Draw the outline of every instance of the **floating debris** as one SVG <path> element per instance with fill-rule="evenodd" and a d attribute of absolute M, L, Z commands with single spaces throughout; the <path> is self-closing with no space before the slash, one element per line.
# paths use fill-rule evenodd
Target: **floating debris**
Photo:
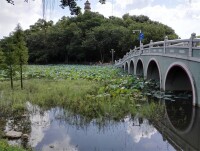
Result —
<path fill-rule="evenodd" d="M 54 148 L 54 145 L 51 145 L 48 147 L 53 148 Z"/>

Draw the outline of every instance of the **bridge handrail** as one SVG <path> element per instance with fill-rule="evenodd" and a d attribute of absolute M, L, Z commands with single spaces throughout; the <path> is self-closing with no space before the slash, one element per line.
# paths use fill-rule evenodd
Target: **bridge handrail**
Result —
<path fill-rule="evenodd" d="M 164 44 L 164 41 L 159 41 L 155 42 L 149 44 L 151 45 L 157 45 Z"/>
<path fill-rule="evenodd" d="M 200 42 L 200 38 L 196 38 L 192 40 L 195 42 Z"/>
<path fill-rule="evenodd" d="M 160 41 L 154 42 L 151 40 L 149 44 L 144 44 L 146 45 L 141 44 L 140 47 L 135 47 L 134 49 L 130 49 L 130 52 L 127 52 L 126 55 L 124 55 L 122 59 L 116 60 L 115 61 L 115 65 L 119 65 L 125 60 L 132 55 L 140 55 L 142 54 L 144 49 L 159 48 L 164 48 L 164 52 L 161 53 L 165 53 L 166 48 L 189 48 L 189 56 L 192 56 L 192 48 L 195 47 L 198 49 L 199 49 L 199 46 L 195 44 L 198 43 L 200 44 L 200 38 L 196 38 L 196 34 L 194 33 L 192 33 L 190 38 L 188 39 L 182 39 L 168 40 L 168 37 L 165 37 L 164 41 Z"/>
<path fill-rule="evenodd" d="M 189 39 L 176 39 L 174 40 L 166 40 L 165 43 L 175 43 L 188 42 L 191 40 Z"/>

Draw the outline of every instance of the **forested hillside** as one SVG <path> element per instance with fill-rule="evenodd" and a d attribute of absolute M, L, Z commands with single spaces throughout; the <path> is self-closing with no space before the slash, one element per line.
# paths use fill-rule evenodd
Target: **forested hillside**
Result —
<path fill-rule="evenodd" d="M 129 14 L 125 14 L 122 18 L 114 17 L 106 18 L 102 15 L 98 13 L 92 12 L 85 12 L 84 14 L 80 14 L 74 17 L 62 17 L 58 22 L 54 23 L 51 21 L 47 21 L 40 19 L 33 25 L 31 25 L 29 29 L 24 31 L 25 39 L 29 52 L 29 63 L 34 64 L 43 64 L 66 63 L 74 64 L 75 63 L 81 64 L 83 63 L 87 64 L 91 62 L 93 63 L 101 61 L 102 62 L 111 62 L 111 49 L 115 49 L 115 60 L 120 58 L 128 51 L 136 46 L 139 46 L 138 33 L 133 34 L 132 30 L 141 29 L 144 34 L 144 38 L 143 43 L 146 44 L 150 42 L 150 40 L 156 41 L 163 40 L 166 35 L 170 39 L 174 39 L 178 37 L 175 33 L 173 29 L 169 27 L 158 22 L 152 21 L 146 16 L 130 16 Z M 0 42 L 0 46 L 3 46 L 2 43 L 6 44 L 8 37 L 4 37 Z M 12 37 L 13 34 L 9 35 Z"/>

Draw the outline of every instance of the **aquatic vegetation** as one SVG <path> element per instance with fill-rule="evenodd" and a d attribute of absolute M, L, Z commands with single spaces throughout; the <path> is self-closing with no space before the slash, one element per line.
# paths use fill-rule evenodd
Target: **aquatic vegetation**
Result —
<path fill-rule="evenodd" d="M 7 141 L 5 140 L 0 140 L 0 150 L 3 151 L 25 151 L 25 149 L 19 148 L 21 147 L 9 145 Z"/>

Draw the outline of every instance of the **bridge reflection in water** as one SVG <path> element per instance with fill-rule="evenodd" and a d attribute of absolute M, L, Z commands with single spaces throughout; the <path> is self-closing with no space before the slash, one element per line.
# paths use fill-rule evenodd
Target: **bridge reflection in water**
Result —
<path fill-rule="evenodd" d="M 155 124 L 153 124 L 156 129 L 162 134 L 163 138 L 163 140 L 167 140 L 176 150 L 197 151 L 200 150 L 200 112 L 199 108 L 197 108 L 193 107 L 191 99 L 193 98 L 189 97 L 191 98 L 177 97 L 175 96 L 174 100 L 167 100 L 169 99 L 164 100 L 165 108 L 165 112 L 164 116 L 160 121 Z"/>

